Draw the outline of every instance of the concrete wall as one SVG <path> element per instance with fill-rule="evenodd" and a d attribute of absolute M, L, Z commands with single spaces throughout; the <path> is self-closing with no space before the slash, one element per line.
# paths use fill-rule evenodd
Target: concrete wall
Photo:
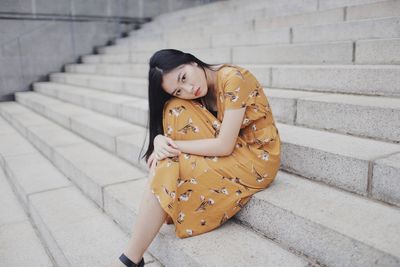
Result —
<path fill-rule="evenodd" d="M 198 0 L 53 0 L 0 0 L 0 101 L 14 100 L 13 92 L 31 90 L 31 84 L 36 81 L 46 81 L 49 73 L 62 71 L 65 64 L 79 62 L 79 56 L 87 54 L 93 54 L 95 46 L 103 46 L 132 29 L 138 24 L 143 23 L 144 19 L 172 11 L 193 6 L 204 4 L 211 1 Z"/>

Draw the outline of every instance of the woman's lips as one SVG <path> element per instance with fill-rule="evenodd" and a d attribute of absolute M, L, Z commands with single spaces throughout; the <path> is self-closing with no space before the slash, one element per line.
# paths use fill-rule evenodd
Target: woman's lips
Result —
<path fill-rule="evenodd" d="M 198 96 L 200 93 L 200 86 L 195 92 L 195 96 Z"/>

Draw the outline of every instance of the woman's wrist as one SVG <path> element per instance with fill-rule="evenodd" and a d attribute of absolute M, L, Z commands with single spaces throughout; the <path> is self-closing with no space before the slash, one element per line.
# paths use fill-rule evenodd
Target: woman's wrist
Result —
<path fill-rule="evenodd" d="M 155 136 L 154 141 L 158 138 L 161 138 L 159 137 L 164 135 L 161 134 L 159 134 Z"/>

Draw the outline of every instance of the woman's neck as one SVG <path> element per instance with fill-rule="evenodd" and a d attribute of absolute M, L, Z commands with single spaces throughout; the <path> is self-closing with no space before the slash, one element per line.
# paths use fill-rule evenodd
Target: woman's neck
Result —
<path fill-rule="evenodd" d="M 215 93 L 216 82 L 217 76 L 217 70 L 213 70 L 206 68 L 205 69 L 207 80 L 207 85 L 208 91 L 214 95 Z"/>
<path fill-rule="evenodd" d="M 213 70 L 206 68 L 205 69 L 207 80 L 207 88 L 208 88 L 206 96 L 204 96 L 204 100 L 207 104 L 208 108 L 212 110 L 216 110 L 217 108 L 216 102 L 217 100 L 217 94 L 216 90 L 217 86 L 217 71 L 225 64 L 221 64 L 216 67 L 216 70 Z"/>

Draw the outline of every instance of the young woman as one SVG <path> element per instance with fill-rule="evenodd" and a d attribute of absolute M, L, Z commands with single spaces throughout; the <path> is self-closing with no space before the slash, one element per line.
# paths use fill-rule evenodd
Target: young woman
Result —
<path fill-rule="evenodd" d="M 176 237 L 185 238 L 208 232 L 220 226 L 238 212 L 250 199 L 252 195 L 268 187 L 274 179 L 280 166 L 280 138 L 269 104 L 262 87 L 255 77 L 247 69 L 231 64 L 214 65 L 206 64 L 191 54 L 173 49 L 164 49 L 156 52 L 150 59 L 148 96 L 149 100 L 149 125 L 150 139 L 147 150 L 144 156 L 150 169 L 150 178 L 144 192 L 136 222 L 127 249 L 119 258 L 127 266 L 144 266 L 143 255 L 164 222 L 175 225 Z"/>

